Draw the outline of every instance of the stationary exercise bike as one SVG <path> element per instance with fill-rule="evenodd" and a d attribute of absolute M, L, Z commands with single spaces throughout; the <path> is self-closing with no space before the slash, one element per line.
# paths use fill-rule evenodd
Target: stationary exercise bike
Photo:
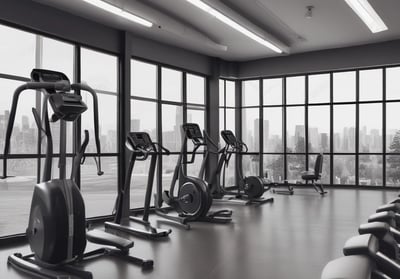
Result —
<path fill-rule="evenodd" d="M 201 131 L 198 125 L 194 123 L 189 123 L 181 125 L 182 139 L 182 145 L 181 150 L 173 176 L 171 183 L 170 190 L 162 193 L 162 199 L 156 195 L 156 213 L 161 216 L 168 219 L 184 225 L 188 223 L 197 221 L 201 222 L 224 223 L 231 222 L 232 211 L 226 209 L 213 212 L 209 211 L 213 201 L 209 187 L 206 181 L 198 177 L 188 176 L 185 171 L 185 165 L 194 163 L 195 157 L 195 153 L 200 147 L 206 145 Z M 188 140 L 192 141 L 194 146 L 190 161 L 185 161 L 184 156 Z M 167 213 L 167 209 L 162 208 L 163 201 L 177 212 L 180 216 L 173 216 Z M 158 194 L 162 192 L 161 184 L 158 185 Z M 178 185 L 177 194 L 175 194 L 175 189 L 177 183 Z M 207 153 L 207 147 L 205 151 Z"/>
<path fill-rule="evenodd" d="M 124 185 L 120 188 L 117 199 L 116 206 L 115 217 L 113 222 L 105 222 L 105 227 L 126 232 L 132 234 L 148 238 L 158 238 L 167 237 L 172 231 L 153 227 L 149 221 L 150 206 L 155 170 L 158 155 L 164 152 L 169 156 L 169 151 L 157 143 L 152 141 L 148 133 L 144 132 L 130 132 L 127 137 L 125 144 L 128 150 L 132 151 L 130 158 Z M 125 206 L 125 202 L 129 202 L 128 190 L 131 183 L 131 178 L 135 162 L 138 161 L 145 161 L 151 155 L 151 160 L 149 169 L 143 213 L 142 218 L 127 215 L 130 206 Z M 130 220 L 145 226 L 144 229 L 132 227 L 126 224 Z M 127 213 L 124 213 L 124 209 L 128 208 Z"/>
<path fill-rule="evenodd" d="M 247 201 L 247 204 L 264 204 L 269 202 L 273 202 L 274 198 L 262 198 L 263 194 L 270 189 L 269 182 L 258 176 L 249 176 L 245 177 L 240 166 L 240 154 L 247 153 L 248 149 L 247 145 L 236 138 L 232 131 L 228 130 L 221 131 L 221 135 L 226 144 L 219 152 L 220 156 L 216 173 L 214 176 L 214 181 L 217 174 L 223 168 L 223 172 L 222 176 L 223 180 L 222 186 L 220 183 L 213 183 L 212 194 L 215 199 L 222 199 L 226 196 L 234 196 L 227 199 L 229 200 L 235 200 L 235 199 Z M 225 184 L 225 171 L 233 154 L 236 154 L 236 173 L 238 184 L 235 191 L 226 189 Z"/>
<path fill-rule="evenodd" d="M 63 73 L 39 69 L 34 69 L 31 74 L 31 81 L 19 86 L 14 93 L 6 135 L 3 166 L 3 178 L 7 178 L 7 160 L 9 156 L 11 135 L 13 129 L 19 96 L 24 91 L 29 89 L 38 90 L 43 93 L 42 118 L 33 107 L 32 111 L 38 128 L 45 136 L 47 140 L 46 154 L 42 182 L 34 186 L 28 227 L 26 231 L 29 244 L 33 253 L 28 255 L 16 253 L 8 257 L 8 263 L 18 269 L 24 272 L 39 278 L 68 278 L 72 275 L 80 278 L 89 279 L 93 277 L 91 272 L 80 270 L 74 264 L 81 261 L 104 255 L 115 256 L 140 265 L 144 268 L 152 268 L 153 261 L 140 259 L 129 255 L 129 249 L 134 246 L 132 241 L 98 230 L 86 231 L 85 208 L 83 198 L 74 179 L 65 179 L 66 141 L 66 135 L 64 129 L 67 121 L 74 122 L 87 110 L 86 104 L 82 101 L 82 97 L 76 93 L 81 90 L 86 91 L 93 96 L 94 126 L 97 155 L 96 162 L 98 175 L 104 174 L 101 170 L 98 116 L 98 102 L 96 92 L 88 86 L 83 84 L 70 84 L 68 79 Z M 51 179 L 53 151 L 53 144 L 50 126 L 50 120 L 53 122 L 60 121 L 60 179 Z M 85 130 L 85 140 L 74 159 L 72 172 L 71 176 L 75 176 L 78 168 L 84 157 L 84 150 L 89 140 L 89 134 Z M 84 254 L 87 240 L 93 243 L 115 247 L 116 248 L 101 248 Z M 48 112 L 49 103 L 54 113 L 49 119 Z"/>

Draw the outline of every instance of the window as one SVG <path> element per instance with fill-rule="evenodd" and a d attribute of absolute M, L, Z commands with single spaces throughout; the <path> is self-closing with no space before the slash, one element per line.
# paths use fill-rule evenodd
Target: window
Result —
<path fill-rule="evenodd" d="M 297 107 L 287 107 L 286 125 L 287 129 L 287 139 L 286 137 L 287 145 L 287 152 L 292 153 L 305 153 L 305 137 L 304 114 L 304 107 L 299 106 Z"/>
<path fill-rule="evenodd" d="M 334 184 L 346 185 L 354 185 L 356 184 L 355 175 L 355 156 L 351 155 L 334 155 Z"/>
<path fill-rule="evenodd" d="M 166 68 L 162 68 L 162 75 L 161 82 L 162 80 L 161 88 L 162 100 L 168 101 L 181 102 L 182 100 L 182 72 Z"/>
<path fill-rule="evenodd" d="M 330 152 L 330 106 L 309 106 L 308 111 L 308 152 L 326 153 Z"/>
<path fill-rule="evenodd" d="M 355 101 L 356 91 L 356 72 L 352 71 L 350 72 L 344 72 L 334 73 L 333 76 L 333 101 L 336 102 L 353 102 Z"/>
<path fill-rule="evenodd" d="M 146 63 L 136 60 L 131 60 L 131 85 L 132 91 L 131 95 L 139 97 L 149 98 L 156 99 L 157 97 L 157 66 L 152 64 Z"/>
<path fill-rule="evenodd" d="M 334 115 L 334 144 L 333 149 L 334 147 L 334 152 L 347 153 L 355 152 L 355 105 L 338 105 L 333 107 Z"/>
<path fill-rule="evenodd" d="M 97 93 L 99 109 L 99 125 L 101 148 L 102 154 L 110 154 L 106 157 L 102 155 L 102 167 L 104 174 L 100 179 L 97 174 L 96 165 L 93 158 L 87 158 L 85 164 L 81 166 L 81 190 L 85 200 L 86 212 L 86 217 L 91 217 L 111 214 L 114 206 L 118 184 L 117 143 L 117 128 L 118 78 L 118 73 L 117 69 L 118 61 L 117 57 L 112 55 L 84 48 L 81 48 L 81 80 L 93 88 Z M 94 137 L 93 112 L 93 99 L 91 95 L 82 91 L 82 97 L 84 101 L 88 106 L 88 110 L 81 117 L 82 134 L 85 129 L 89 131 L 90 139 L 86 152 L 91 154 L 96 152 Z"/>
<path fill-rule="evenodd" d="M 24 77 L 29 77 L 31 70 L 37 66 L 35 57 L 36 45 L 36 40 L 37 36 L 34 34 L 26 32 L 16 29 L 0 25 L 0 37 L 3 38 L 2 43 L 0 45 L 0 73 Z"/>
<path fill-rule="evenodd" d="M 236 99 L 235 88 L 235 82 L 226 80 L 226 106 L 229 107 L 234 107 L 236 106 L 235 97 Z"/>
<path fill-rule="evenodd" d="M 392 67 L 386 69 L 386 99 L 389 100 L 396 100 L 400 99 L 400 67 Z"/>
<path fill-rule="evenodd" d="M 394 102 L 392 103 L 387 103 L 386 106 L 386 152 L 391 153 L 399 153 L 400 155 L 400 127 L 399 127 L 397 119 L 400 119 L 400 103 Z"/>
<path fill-rule="evenodd" d="M 259 110 L 258 108 L 245 108 L 247 109 L 242 109 L 242 141 L 247 144 L 250 153 L 251 152 L 255 152 L 259 151 L 260 144 L 259 140 L 260 140 L 259 130 L 260 132 L 259 125 L 260 125 Z"/>
<path fill-rule="evenodd" d="M 73 60 L 74 62 L 74 45 L 70 44 L 47 38 L 43 38 L 43 44 L 42 48 L 43 53 L 42 62 L 42 68 L 49 69 L 62 72 L 67 75 L 70 81 L 74 81 L 74 68 L 73 70 L 74 65 Z"/>
<path fill-rule="evenodd" d="M 337 72 L 268 78 L 262 79 L 262 91 L 256 96 L 258 80 L 242 80 L 243 88 L 241 113 L 242 139 L 248 143 L 251 155 L 258 160 L 244 158 L 248 171 L 254 165 L 261 166 L 273 181 L 287 180 L 300 180 L 301 172 L 307 169 L 312 170 L 318 153 L 324 154 L 322 183 L 337 185 L 386 186 L 400 187 L 400 178 L 397 174 L 400 170 L 400 130 L 396 121 L 400 116 L 400 66 L 392 66 L 373 69 L 360 69 Z M 262 96 L 263 103 L 257 106 L 258 100 Z M 224 110 L 225 122 L 229 118 Z M 253 88 L 252 95 L 247 93 Z M 262 141 L 262 148 L 257 148 Z M 260 115 L 258 109 L 263 109 Z"/>
<path fill-rule="evenodd" d="M 294 77 L 290 77 L 286 78 L 286 104 L 304 104 L 305 100 L 305 77 L 303 76 L 298 76 Z"/>
<path fill-rule="evenodd" d="M 380 155 L 359 155 L 359 185 L 365 185 L 378 186 L 383 185 L 383 172 L 382 161 L 383 157 Z"/>
<path fill-rule="evenodd" d="M 149 134 L 153 141 L 157 141 L 157 103 L 155 102 L 137 100 L 133 99 L 131 102 L 131 118 L 130 127 L 131 131 L 138 132 L 146 132 Z"/>
<path fill-rule="evenodd" d="M 162 107 L 162 140 L 163 146 L 173 152 L 180 152 L 182 143 L 181 138 L 182 137 L 181 132 L 181 126 L 183 122 L 183 110 L 181 106 L 163 104 Z"/>
<path fill-rule="evenodd" d="M 205 105 L 205 78 L 198 76 L 190 74 L 187 74 L 186 79 L 187 77 L 186 83 L 187 81 L 187 103 L 198 104 Z"/>
<path fill-rule="evenodd" d="M 264 109 L 263 114 L 264 114 L 263 127 L 263 131 L 264 137 L 263 135 L 264 152 L 283 152 L 282 129 L 282 107 L 269 107 Z"/>
<path fill-rule="evenodd" d="M 382 105 L 378 103 L 379 104 L 360 104 L 360 109 L 359 116 L 360 120 L 359 127 L 359 151 L 364 153 L 377 152 L 382 152 L 382 138 L 381 134 L 382 130 Z"/>
<path fill-rule="evenodd" d="M 264 155 L 263 164 L 264 164 L 263 169 L 263 175 L 264 175 L 270 179 L 275 182 L 279 182 L 284 180 L 284 154 L 274 155 L 267 154 L 269 155 Z"/>
<path fill-rule="evenodd" d="M 283 82 L 282 78 L 275 78 L 273 79 L 264 79 L 263 82 L 263 99 L 264 105 L 281 105 L 282 103 Z"/>
<path fill-rule="evenodd" d="M 310 75 L 308 78 L 309 85 L 308 92 L 309 103 L 329 103 L 330 99 L 330 75 L 328 74 L 321 74 L 317 75 Z"/>
<path fill-rule="evenodd" d="M 360 101 L 366 101 L 381 100 L 382 98 L 382 77 L 383 79 L 382 69 L 373 69 L 375 70 L 370 70 L 360 71 Z"/>
<path fill-rule="evenodd" d="M 254 106 L 258 106 L 259 104 L 259 80 L 250 80 L 248 81 L 244 81 L 242 85 L 242 105 L 243 107 Z"/>
<path fill-rule="evenodd" d="M 242 158 L 242 164 L 243 172 L 244 176 L 255 176 L 259 175 L 260 171 L 259 170 L 259 162 L 260 158 L 259 155 L 243 155 Z"/>

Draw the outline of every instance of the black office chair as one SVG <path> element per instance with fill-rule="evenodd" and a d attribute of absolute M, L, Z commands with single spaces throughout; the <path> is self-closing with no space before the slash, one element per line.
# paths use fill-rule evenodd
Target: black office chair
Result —
<path fill-rule="evenodd" d="M 322 174 L 323 158 L 323 154 L 321 153 L 319 154 L 318 154 L 315 162 L 314 169 L 313 171 L 307 171 L 302 173 L 302 179 L 305 180 L 305 181 L 307 185 L 310 180 L 314 188 L 319 194 L 323 195 L 327 193 L 324 189 L 322 183 L 321 178 Z M 317 181 L 321 181 L 318 184 Z"/>

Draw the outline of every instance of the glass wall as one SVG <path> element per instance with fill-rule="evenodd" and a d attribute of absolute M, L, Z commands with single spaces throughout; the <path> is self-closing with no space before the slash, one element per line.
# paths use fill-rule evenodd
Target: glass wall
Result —
<path fill-rule="evenodd" d="M 349 71 L 247 80 L 242 81 L 242 104 L 241 111 L 242 139 L 249 144 L 253 158 L 244 158 L 243 163 L 252 171 L 259 170 L 252 165 L 263 166 L 259 174 L 267 173 L 274 180 L 288 179 L 293 180 L 301 180 L 301 171 L 313 168 L 317 153 L 324 153 L 323 170 L 323 182 L 329 184 L 373 186 L 400 186 L 400 178 L 398 174 L 400 166 L 400 132 L 396 121 L 400 116 L 400 67 L 382 67 L 384 68 L 353 70 Z"/>
<path fill-rule="evenodd" d="M 31 199 L 34 185 L 39 181 L 43 167 L 43 160 L 39 159 L 44 152 L 45 142 L 38 144 L 38 131 L 32 113 L 34 107 L 41 114 L 42 93 L 27 89 L 21 96 L 19 100 L 12 136 L 7 175 L 14 176 L 0 181 L 0 236 L 23 233 L 27 227 Z M 9 118 L 13 93 L 17 87 L 30 80 L 30 74 L 33 68 L 42 68 L 60 71 L 66 74 L 71 81 L 75 79 L 74 68 L 75 46 L 72 44 L 27 32 L 18 29 L 0 25 L 0 36 L 7 39 L 0 44 L 0 89 L 2 93 L 0 99 L 0 159 L 3 159 L 5 133 Z M 57 122 L 51 124 L 54 149 L 53 174 L 58 175 L 58 167 L 60 126 Z M 68 162 L 69 164 L 73 149 L 72 125 L 67 125 L 68 136 L 67 141 Z"/>
<path fill-rule="evenodd" d="M 205 129 L 205 117 L 206 81 L 205 77 L 185 72 L 175 69 L 164 67 L 148 62 L 132 59 L 131 64 L 131 123 L 130 127 L 131 131 L 144 131 L 150 134 L 153 141 L 161 143 L 165 147 L 172 153 L 168 156 L 163 156 L 161 173 L 163 186 L 166 190 L 170 185 L 172 176 L 181 148 L 181 125 L 185 122 L 193 122 L 198 124 L 202 130 Z M 136 162 L 131 184 L 131 208 L 143 207 L 144 198 L 146 189 L 150 160 L 142 162 Z M 194 164 L 187 166 L 187 172 L 192 175 L 198 175 L 201 160 L 203 152 L 199 150 Z M 194 146 L 189 142 L 187 148 L 189 152 Z M 155 188 L 157 179 L 154 179 L 154 186 Z"/>
<path fill-rule="evenodd" d="M 226 130 L 230 130 L 236 134 L 236 127 L 235 114 L 236 106 L 235 85 L 234 81 L 220 79 L 219 84 L 219 131 Z M 236 161 L 236 157 L 233 155 L 230 160 L 229 164 L 225 170 L 225 186 L 232 186 L 236 184 L 235 175 Z M 223 146 L 225 143 L 221 136 L 219 139 L 219 145 Z M 221 184 L 224 183 L 223 177 L 221 177 Z"/>

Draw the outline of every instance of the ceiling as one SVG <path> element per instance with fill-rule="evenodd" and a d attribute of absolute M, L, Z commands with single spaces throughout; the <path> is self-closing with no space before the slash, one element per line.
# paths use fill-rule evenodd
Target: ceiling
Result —
<path fill-rule="evenodd" d="M 265 36 L 271 36 L 288 47 L 290 54 L 297 53 L 365 44 L 400 39 L 400 26 L 399 22 L 400 0 L 368 0 L 390 29 L 374 35 L 343 0 L 206 0 L 210 5 L 223 6 L 230 10 L 236 19 L 259 34 Z M 90 5 L 80 0 L 33 0 L 112 27 L 128 31 L 150 39 L 180 47 L 211 56 L 219 57 L 231 61 L 244 61 L 275 56 L 279 55 L 250 39 L 192 5 L 184 0 L 106 0 L 109 2 L 150 20 L 155 23 L 153 27 L 149 29 L 116 17 Z M 310 20 L 305 17 L 306 7 L 310 5 L 314 6 L 313 16 Z"/>

